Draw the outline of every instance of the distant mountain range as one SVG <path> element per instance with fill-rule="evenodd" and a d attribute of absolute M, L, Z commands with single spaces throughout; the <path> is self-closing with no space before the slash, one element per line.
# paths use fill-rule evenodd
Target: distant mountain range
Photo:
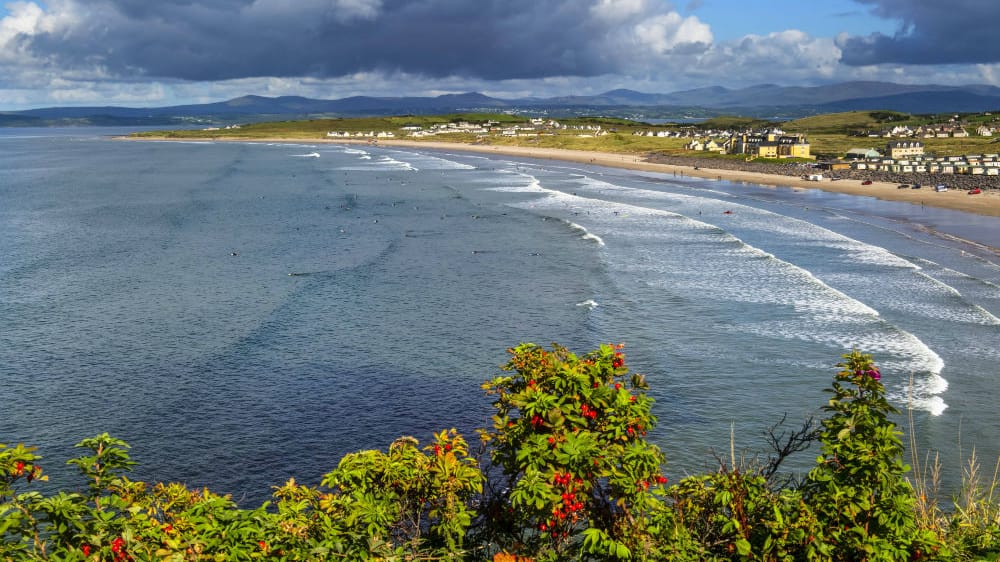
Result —
<path fill-rule="evenodd" d="M 892 110 L 915 114 L 984 112 L 1000 110 L 1000 88 L 984 85 L 947 86 L 937 85 L 906 85 L 882 82 L 846 82 L 816 87 L 793 87 L 765 84 L 739 89 L 712 87 L 658 94 L 643 93 L 625 89 L 618 89 L 591 96 L 569 96 L 545 98 L 499 99 L 476 93 L 452 94 L 433 97 L 375 97 L 359 96 L 333 100 L 322 100 L 294 96 L 268 97 L 250 95 L 215 103 L 150 108 L 104 107 L 55 107 L 0 113 L 0 126 L 91 125 L 160 125 L 343 116 L 348 117 L 469 112 L 515 112 L 564 116 L 579 115 L 597 115 L 657 119 L 700 117 L 728 114 L 768 118 L 792 118 L 815 114 L 855 110 Z"/>

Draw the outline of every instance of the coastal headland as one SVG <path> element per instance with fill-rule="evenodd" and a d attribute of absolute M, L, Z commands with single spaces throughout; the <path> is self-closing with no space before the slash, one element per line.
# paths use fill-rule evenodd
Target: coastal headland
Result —
<path fill-rule="evenodd" d="M 454 142 L 383 139 L 373 142 L 365 140 L 316 138 L 258 137 L 253 138 L 219 135 L 203 139 L 219 142 L 240 142 L 344 144 L 436 149 L 565 161 L 651 172 L 670 175 L 695 177 L 778 187 L 787 187 L 799 191 L 813 189 L 881 199 L 962 211 L 982 215 L 1000 217 L 1000 190 L 986 189 L 978 194 L 969 194 L 965 189 L 951 189 L 945 192 L 936 192 L 933 185 L 923 185 L 920 189 L 900 188 L 899 184 L 873 180 L 868 186 L 861 179 L 841 179 L 825 176 L 819 181 L 808 180 L 800 176 L 754 171 L 749 165 L 729 169 L 710 167 L 712 163 L 696 158 L 673 157 L 665 158 L 652 153 L 629 153 Z M 189 141 L 193 139 L 147 136 L 143 137 L 121 137 L 128 140 Z"/>

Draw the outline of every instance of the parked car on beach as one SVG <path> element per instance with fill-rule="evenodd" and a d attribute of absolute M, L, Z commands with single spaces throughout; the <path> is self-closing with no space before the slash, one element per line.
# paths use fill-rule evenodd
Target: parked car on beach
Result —
<path fill-rule="evenodd" d="M 864 180 L 862 183 L 862 185 L 872 185 L 872 180 Z"/>

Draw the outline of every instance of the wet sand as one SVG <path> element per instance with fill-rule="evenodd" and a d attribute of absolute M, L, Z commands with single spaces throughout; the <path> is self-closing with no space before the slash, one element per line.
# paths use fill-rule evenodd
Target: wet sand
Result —
<path fill-rule="evenodd" d="M 743 171 L 712 169 L 700 167 L 646 162 L 641 155 L 621 154 L 544 148 L 478 145 L 454 143 L 392 140 L 386 141 L 379 140 L 377 145 L 433 148 L 567 161 L 654 172 L 671 175 L 673 174 L 773 186 L 785 186 L 797 188 L 822 190 L 944 208 L 991 216 L 1000 216 L 1000 191 L 985 190 L 982 194 L 970 195 L 965 191 L 953 190 L 945 192 L 935 192 L 932 186 L 925 186 L 919 190 L 898 188 L 897 184 L 874 182 L 870 185 L 864 185 L 858 180 L 831 180 L 827 178 L 817 182 L 791 176 Z"/>

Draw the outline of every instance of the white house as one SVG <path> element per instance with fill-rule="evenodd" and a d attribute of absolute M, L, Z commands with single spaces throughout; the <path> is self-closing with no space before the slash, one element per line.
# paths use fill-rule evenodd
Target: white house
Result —
<path fill-rule="evenodd" d="M 881 155 L 876 149 L 872 148 L 865 149 L 861 148 L 853 148 L 848 150 L 845 157 L 848 159 L 876 159 L 881 157 Z"/>

